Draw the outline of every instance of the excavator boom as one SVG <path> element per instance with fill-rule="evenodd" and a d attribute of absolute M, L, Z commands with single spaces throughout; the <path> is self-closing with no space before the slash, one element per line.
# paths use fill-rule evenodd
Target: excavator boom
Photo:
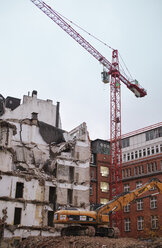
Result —
<path fill-rule="evenodd" d="M 85 235 L 88 233 L 97 233 L 99 235 L 104 233 L 108 236 L 112 237 L 112 232 L 114 236 L 115 232 L 114 230 L 113 232 L 113 228 L 109 228 L 109 216 L 112 212 L 116 212 L 120 210 L 129 203 L 130 203 L 136 200 L 140 196 L 152 188 L 155 187 L 158 189 L 159 193 L 162 193 L 162 183 L 159 179 L 155 178 L 153 178 L 148 182 L 140 187 L 129 192 L 124 192 L 121 194 L 117 196 L 106 204 L 98 208 L 94 211 L 90 211 L 70 210 L 60 210 L 55 212 L 54 219 L 54 224 L 69 224 L 69 227 L 63 229 L 65 234 L 70 234 L 74 233 L 76 236 L 77 234 L 78 227 L 80 231 L 85 231 Z M 92 232 L 92 228 L 93 228 L 93 232 Z M 86 231 L 87 229 L 90 231 Z M 107 230 L 109 231 L 104 231 Z"/>

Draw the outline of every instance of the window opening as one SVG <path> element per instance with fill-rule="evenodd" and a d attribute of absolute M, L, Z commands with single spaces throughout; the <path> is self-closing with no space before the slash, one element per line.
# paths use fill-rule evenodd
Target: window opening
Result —
<path fill-rule="evenodd" d="M 49 187 L 49 203 L 54 203 L 56 199 L 56 187 Z"/>
<path fill-rule="evenodd" d="M 73 182 L 74 180 L 74 167 L 70 166 L 69 169 L 69 178 L 70 182 Z"/>
<path fill-rule="evenodd" d="M 18 182 L 16 184 L 16 189 L 15 198 L 23 198 L 23 193 L 24 183 Z"/>
<path fill-rule="evenodd" d="M 73 190 L 72 189 L 68 189 L 67 196 L 67 202 L 68 204 L 72 204 L 73 194 Z"/>
<path fill-rule="evenodd" d="M 54 227 L 52 226 L 54 226 L 53 222 L 54 216 L 54 211 L 48 211 L 48 226 Z"/>
<path fill-rule="evenodd" d="M 22 209 L 20 208 L 15 208 L 14 219 L 14 225 L 18 225 L 21 224 L 21 217 Z"/>

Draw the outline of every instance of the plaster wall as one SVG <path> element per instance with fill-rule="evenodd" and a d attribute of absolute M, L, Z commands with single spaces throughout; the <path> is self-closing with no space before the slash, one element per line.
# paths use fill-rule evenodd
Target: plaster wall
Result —
<path fill-rule="evenodd" d="M 12 169 L 12 155 L 9 151 L 5 150 L 1 150 L 0 153 L 0 171 L 7 172 L 7 171 L 11 171 Z"/>
<path fill-rule="evenodd" d="M 52 100 L 45 100 L 37 99 L 37 97 L 35 94 L 33 97 L 31 96 L 24 95 L 22 104 L 12 111 L 10 109 L 6 109 L 6 110 L 2 118 L 5 119 L 13 118 L 14 119 L 24 119 L 28 118 L 31 119 L 31 115 L 33 112 L 38 113 L 38 116 L 39 120 L 49 124 L 53 126 L 55 126 L 56 120 L 56 105 L 53 105 L 53 104 Z M 61 121 L 59 121 L 59 128 L 62 128 Z"/>

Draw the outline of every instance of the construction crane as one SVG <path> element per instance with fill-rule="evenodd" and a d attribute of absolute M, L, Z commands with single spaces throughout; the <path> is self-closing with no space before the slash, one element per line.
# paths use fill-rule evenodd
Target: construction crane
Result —
<path fill-rule="evenodd" d="M 121 142 L 121 86 L 120 82 L 126 85 L 128 89 L 134 93 L 136 97 L 143 97 L 148 94 L 145 89 L 141 87 L 137 80 L 130 81 L 128 77 L 123 75 L 120 71 L 119 68 L 118 50 L 113 50 L 112 53 L 112 63 L 111 63 L 75 30 L 54 10 L 44 2 L 41 0 L 30 0 L 42 11 L 53 21 L 59 26 L 70 36 L 86 50 L 96 59 L 103 65 L 105 69 L 102 74 L 104 84 L 109 82 L 109 78 L 111 75 L 110 88 L 110 148 L 111 146 L 110 153 L 111 160 L 110 173 L 110 198 L 113 199 L 117 195 L 122 192 L 122 163 Z M 118 221 L 116 219 L 116 224 Z"/>

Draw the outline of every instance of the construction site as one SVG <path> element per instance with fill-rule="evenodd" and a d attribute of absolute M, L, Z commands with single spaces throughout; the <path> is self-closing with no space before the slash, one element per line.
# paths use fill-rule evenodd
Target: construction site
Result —
<path fill-rule="evenodd" d="M 70 130 L 66 130 L 63 115 L 60 110 L 62 102 L 51 99 L 43 99 L 33 84 L 33 90 L 18 96 L 16 95 L 8 96 L 1 92 L 0 97 L 0 219 L 0 248 L 26 248 L 30 247 L 49 248 L 57 247 L 62 248 L 81 248 L 85 247 L 108 248 L 162 248 L 162 215 L 161 211 L 162 201 L 162 122 L 152 122 L 149 126 L 147 120 L 141 127 L 139 114 L 138 120 L 132 121 L 139 124 L 136 129 L 128 129 L 126 124 L 124 135 L 122 129 L 127 120 L 123 120 L 121 89 L 123 86 L 141 108 L 147 103 L 148 92 L 137 80 L 133 79 L 126 66 L 127 74 L 119 62 L 121 58 L 118 49 L 114 49 L 62 15 L 44 1 L 40 0 L 27 0 L 33 9 L 33 14 L 37 12 L 46 17 L 46 21 L 62 30 L 63 35 L 71 37 L 70 42 L 76 44 L 102 66 L 101 77 L 102 84 L 109 89 L 110 94 L 109 101 L 109 138 L 101 138 L 97 128 L 97 121 L 92 123 L 96 137 L 92 139 L 91 130 L 86 119 L 78 124 L 79 119 L 77 115 L 64 115 L 74 123 L 78 123 Z M 111 51 L 111 58 L 108 59 L 75 29 L 75 27 L 80 29 L 99 42 L 105 44 Z M 78 95 L 84 103 L 84 97 L 78 89 Z M 98 115 L 94 105 L 94 111 L 96 120 Z M 73 101 L 71 95 L 68 102 Z M 62 67 L 65 61 L 61 60 Z M 94 98 L 93 104 L 98 100 Z M 71 57 L 74 51 L 70 51 Z M 60 91 L 66 91 L 66 87 Z M 58 96 L 54 93 L 54 98 Z M 57 60 L 57 57 L 51 59 Z"/>

